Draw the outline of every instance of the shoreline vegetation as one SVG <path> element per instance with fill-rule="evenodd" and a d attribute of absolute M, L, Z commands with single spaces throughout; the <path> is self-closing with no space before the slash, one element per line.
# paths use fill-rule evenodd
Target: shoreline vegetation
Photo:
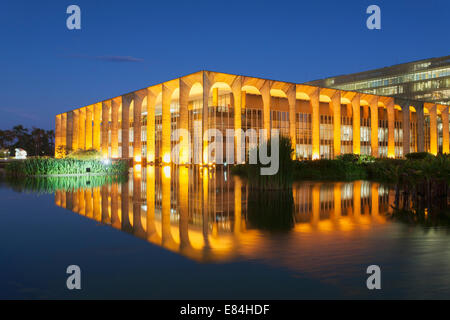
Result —
<path fill-rule="evenodd" d="M 5 172 L 7 176 L 18 177 L 60 177 L 83 176 L 118 175 L 123 175 L 128 173 L 128 161 L 124 160 L 102 160 L 101 154 L 95 150 L 80 150 L 65 154 L 62 158 L 39 157 L 35 157 L 22 160 L 14 160 L 5 165 Z"/>

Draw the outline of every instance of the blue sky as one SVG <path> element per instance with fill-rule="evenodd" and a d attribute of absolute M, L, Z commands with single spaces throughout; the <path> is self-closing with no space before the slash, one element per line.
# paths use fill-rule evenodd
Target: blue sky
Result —
<path fill-rule="evenodd" d="M 450 55 L 449 0 L 410 1 L 402 0 L 385 0 L 267 1 L 196 1 L 139 1 L 89 0 L 61 1 L 37 1 L 3 0 L 0 10 L 0 129 L 7 129 L 16 124 L 53 128 L 55 115 L 62 112 L 203 69 L 296 82 L 303 82 L 335 75 L 351 73 L 425 58 Z M 81 30 L 67 30 L 66 25 L 66 9 L 71 3 L 81 7 Z M 381 7 L 381 30 L 367 30 L 366 25 L 366 9 L 371 3 Z"/>

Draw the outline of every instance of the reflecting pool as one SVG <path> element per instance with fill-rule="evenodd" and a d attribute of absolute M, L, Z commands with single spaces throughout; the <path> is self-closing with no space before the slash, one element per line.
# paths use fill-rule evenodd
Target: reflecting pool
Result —
<path fill-rule="evenodd" d="M 102 181 L 84 178 L 76 181 L 2 183 L 0 191 L 1 208 L 1 284 L 0 297 L 5 298 L 226 298 L 262 298 L 281 299 L 316 298 L 450 298 L 450 235 L 446 226 L 429 228 L 402 223 L 392 218 L 393 191 L 384 185 L 366 181 L 342 182 L 297 182 L 289 192 L 256 192 L 251 190 L 241 178 L 231 175 L 227 168 L 188 167 L 142 167 L 136 166 L 128 178 Z M 82 271 L 82 291 L 75 292 L 65 289 L 66 267 L 72 264 L 79 265 Z M 366 286 L 366 268 L 373 264 L 379 265 L 382 273 L 382 290 L 368 290 Z"/>

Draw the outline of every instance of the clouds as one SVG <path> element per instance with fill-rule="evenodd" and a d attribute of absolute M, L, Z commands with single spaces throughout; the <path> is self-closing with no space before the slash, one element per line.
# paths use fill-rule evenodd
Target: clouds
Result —
<path fill-rule="evenodd" d="M 80 59 L 93 60 L 110 62 L 117 63 L 140 63 L 144 61 L 144 59 L 138 58 L 131 56 L 120 56 L 112 55 L 96 56 L 92 56 L 76 54 L 72 54 L 65 57 L 67 57 L 75 59 Z"/>

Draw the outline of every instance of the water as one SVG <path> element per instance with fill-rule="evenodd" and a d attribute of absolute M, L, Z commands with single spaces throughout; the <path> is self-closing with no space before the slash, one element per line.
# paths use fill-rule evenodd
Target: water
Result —
<path fill-rule="evenodd" d="M 3 182 L 0 189 L 1 217 L 0 232 L 0 298 L 91 298 L 222 299 L 377 298 L 450 298 L 450 235 L 446 226 L 430 228 L 419 225 L 406 224 L 389 218 L 394 197 L 392 190 L 380 184 L 364 181 L 332 183 L 328 182 L 307 182 L 295 184 L 291 193 L 257 193 L 250 190 L 244 181 L 221 169 L 137 167 L 127 181 L 78 180 L 77 190 L 72 190 L 73 180 L 49 184 L 24 182 L 17 184 Z M 66 290 L 66 267 L 72 264 L 80 265 L 82 275 L 82 291 Z M 373 264 L 379 265 L 382 273 L 382 290 L 368 290 L 366 286 L 366 268 Z M 38 190 L 51 190 L 53 184 L 71 191 L 57 190 L 51 193 L 43 193 Z"/>

